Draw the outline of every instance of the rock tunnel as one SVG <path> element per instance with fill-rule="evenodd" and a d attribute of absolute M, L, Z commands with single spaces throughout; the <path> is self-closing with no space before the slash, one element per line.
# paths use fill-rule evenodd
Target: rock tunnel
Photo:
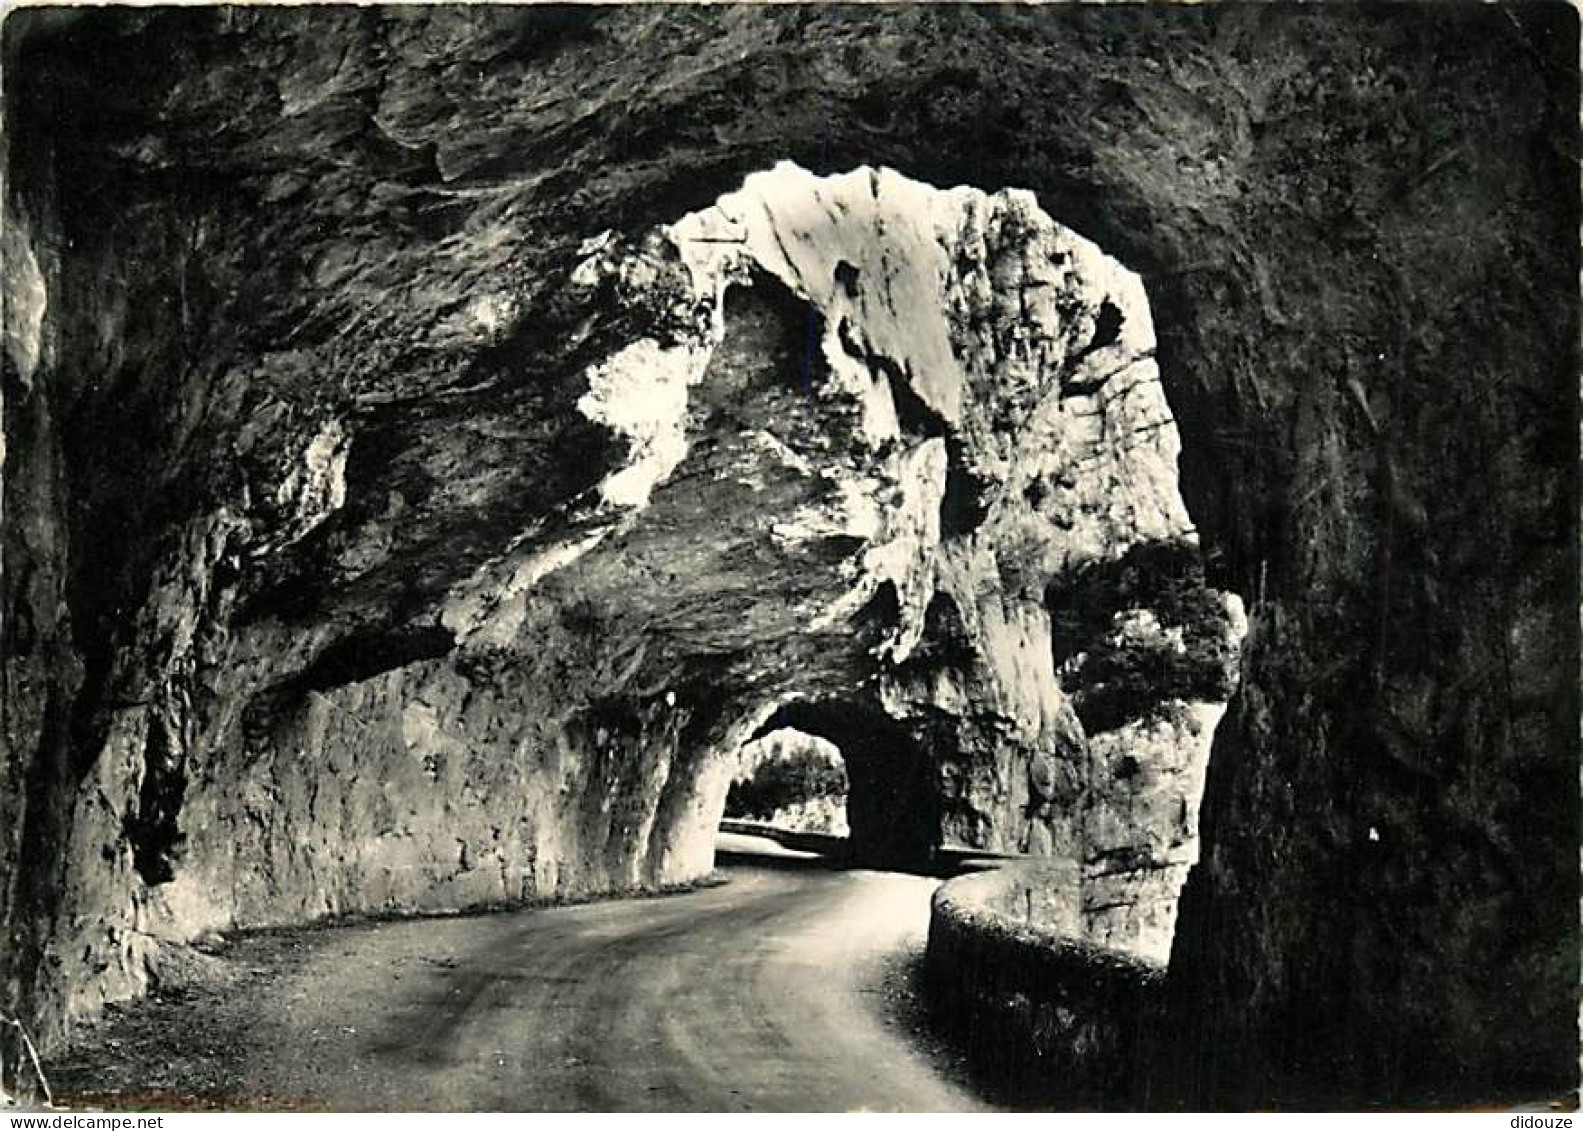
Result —
<path fill-rule="evenodd" d="M 1092 881 L 1095 937 L 1150 931 L 1172 960 L 1148 1103 L 1258 1103 L 1294 1094 L 1461 1095 L 1499 1080 L 1552 1089 L 1576 1067 L 1575 176 L 1565 144 L 1575 110 L 1576 18 L 1562 5 L 1485 12 L 888 7 L 858 12 L 787 7 L 25 11 L 4 21 L 5 153 L 3 947 L 0 1002 L 52 1042 L 77 1018 L 145 988 L 165 953 L 207 933 L 378 910 L 422 911 L 661 886 L 707 872 L 734 752 L 778 709 L 851 749 L 854 836 L 875 859 L 913 857 L 943 842 L 1073 859 Z"/>
<path fill-rule="evenodd" d="M 928 752 L 920 748 L 914 735 L 881 710 L 851 702 L 795 700 L 778 708 L 748 741 L 782 730 L 825 740 L 837 749 L 846 771 L 847 789 L 843 798 L 847 832 L 846 858 L 861 866 L 924 869 L 931 866 L 942 839 L 940 777 Z"/>

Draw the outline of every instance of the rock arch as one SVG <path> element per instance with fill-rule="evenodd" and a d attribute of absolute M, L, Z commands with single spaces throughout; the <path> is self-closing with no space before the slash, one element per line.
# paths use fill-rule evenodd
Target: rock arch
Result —
<path fill-rule="evenodd" d="M 836 699 L 814 701 L 796 699 L 778 706 L 771 715 L 750 737 L 750 741 L 785 727 L 828 741 L 839 750 L 848 778 L 846 809 L 849 828 L 848 859 L 859 865 L 909 869 L 928 868 L 941 841 L 939 778 L 933 758 L 919 745 L 916 736 L 877 706 Z"/>
<path fill-rule="evenodd" d="M 0 1005 L 56 1032 L 61 1020 L 146 980 L 147 962 L 196 923 L 301 918 L 320 909 L 318 877 L 404 860 L 404 837 L 352 836 L 383 772 L 400 799 L 497 783 L 541 800 L 492 822 L 469 806 L 416 805 L 425 825 L 467 839 L 470 865 L 498 844 L 544 884 L 561 855 L 561 794 L 610 764 L 560 745 L 561 722 L 635 662 L 634 633 L 591 601 L 566 626 L 600 627 L 600 647 L 562 647 L 552 566 L 597 534 L 566 502 L 594 489 L 630 455 L 630 442 L 576 410 L 587 370 L 650 327 L 629 308 L 593 307 L 567 277 L 590 230 L 613 241 L 706 207 L 744 177 L 790 155 L 808 167 L 900 169 L 917 182 L 1016 186 L 1148 278 L 1161 364 L 1187 446 L 1179 461 L 1214 577 L 1250 596 L 1242 704 L 1219 730 L 1207 841 L 1171 973 L 1182 992 L 1161 1047 L 1196 1105 L 1268 1104 L 1272 1096 L 1489 1100 L 1486 1081 L 1576 1082 L 1576 17 L 1565 4 L 1447 15 L 1404 5 L 1384 15 L 1299 6 L 215 9 L 16 12 L 6 23 L 5 569 L 1 572 L 7 759 L 0 759 Z M 626 700 L 718 749 L 729 721 L 777 693 L 715 678 L 735 663 L 708 631 L 683 650 L 664 620 Z M 1024 770 L 963 767 L 953 756 L 947 827 L 998 838 L 1001 813 L 1065 807 L 1085 760 L 1062 756 Z M 535 662 L 520 665 L 521 755 L 486 685 L 469 711 L 450 668 L 488 671 L 485 638 L 453 643 L 493 603 L 523 611 Z M 682 755 L 648 827 L 707 811 L 716 786 L 710 757 Z M 994 523 L 982 477 L 948 476 L 950 536 Z M 675 875 L 708 862 L 708 845 L 652 837 L 639 872 Z M 300 719 L 357 747 L 329 757 L 279 742 Z M 995 726 L 936 721 L 943 749 L 1000 746 Z M 477 764 L 422 737 L 464 721 Z M 427 857 L 440 891 L 461 867 L 453 839 Z M 251 899 L 273 866 L 301 898 Z M 898 416 L 935 428 L 927 399 L 898 398 Z M 560 651 L 586 680 L 556 672 L 540 655 Z"/>
<path fill-rule="evenodd" d="M 915 865 L 942 842 L 1063 857 L 1110 877 L 1105 938 L 1133 938 L 1175 903 L 1175 886 L 1127 887 L 1192 848 L 1192 820 L 1155 836 L 1157 813 L 1196 811 L 1201 773 L 1175 774 L 1165 788 L 1121 758 L 1101 758 L 1081 716 L 1080 647 L 1052 637 L 1052 579 L 1079 578 L 1139 547 L 1170 545 L 1195 558 L 1195 535 L 1175 485 L 1178 439 L 1160 383 L 1149 306 L 1137 276 L 1046 214 L 1030 192 L 934 187 L 878 167 L 824 177 L 782 162 L 703 209 L 646 231 L 595 235 L 563 273 L 539 354 L 499 355 L 502 319 L 530 317 L 499 296 L 473 294 L 450 328 L 504 368 L 497 376 L 410 403 L 365 390 L 365 407 L 317 420 L 278 409 L 279 432 L 235 427 L 249 446 L 238 496 L 188 520 L 130 629 L 120 680 L 148 687 L 182 746 L 149 742 L 150 712 L 136 705 L 104 715 L 97 795 L 116 799 L 104 813 L 87 803 L 66 888 L 102 891 L 101 863 L 136 851 L 124 830 L 157 827 L 162 856 L 155 884 L 134 867 L 114 869 L 117 915 L 75 927 L 70 954 L 116 953 L 116 979 L 83 979 L 83 1002 L 136 987 L 150 952 L 205 931 L 363 910 L 440 908 L 666 885 L 706 873 L 728 776 L 722 767 L 766 703 L 789 704 L 851 751 L 855 843 L 866 861 Z M 149 749 L 185 783 L 179 800 L 139 821 Z M 1126 600 L 1083 630 L 1114 636 Z"/>

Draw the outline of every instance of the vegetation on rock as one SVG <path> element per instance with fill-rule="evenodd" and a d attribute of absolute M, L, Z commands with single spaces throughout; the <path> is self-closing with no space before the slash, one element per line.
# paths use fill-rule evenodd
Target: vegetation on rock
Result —
<path fill-rule="evenodd" d="M 767 820 L 773 820 L 778 813 L 806 803 L 831 800 L 843 804 L 848 788 L 847 774 L 838 757 L 833 759 L 812 744 L 802 744 L 768 755 L 745 775 L 733 781 L 725 801 L 725 816 Z"/>

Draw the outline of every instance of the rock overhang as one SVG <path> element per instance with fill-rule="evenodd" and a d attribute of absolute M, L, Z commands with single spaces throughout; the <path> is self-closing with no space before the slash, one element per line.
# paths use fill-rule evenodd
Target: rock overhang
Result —
<path fill-rule="evenodd" d="M 680 221 L 645 205 L 658 225 L 543 253 L 528 238 L 556 195 L 542 176 L 469 183 L 449 140 L 440 146 L 442 221 L 418 220 L 411 192 L 423 166 L 359 148 L 313 187 L 281 164 L 374 64 L 351 50 L 321 99 L 294 99 L 280 123 L 233 116 L 228 94 L 176 73 L 148 87 L 190 112 L 158 140 L 103 149 L 126 164 L 112 194 L 157 228 L 163 222 L 149 185 L 171 167 L 203 165 L 261 207 L 245 216 L 218 200 L 195 226 L 166 217 L 177 256 L 147 282 L 182 294 L 181 327 L 234 326 L 236 341 L 194 340 L 205 369 L 147 449 L 182 453 L 162 477 L 181 486 L 135 553 L 150 566 L 144 589 L 131 568 L 103 587 L 102 610 L 145 608 L 107 631 L 89 697 L 157 698 L 164 723 L 84 726 L 167 786 L 205 780 L 186 769 L 323 725 L 314 702 L 361 701 L 401 674 L 454 665 L 486 686 L 514 662 L 552 683 L 582 682 L 554 717 L 610 697 L 635 700 L 634 726 L 649 728 L 648 703 L 678 694 L 695 730 L 719 744 L 736 723 L 779 695 L 858 695 L 904 717 L 939 694 L 956 710 L 968 705 L 962 672 L 937 672 L 917 656 L 930 607 L 947 601 L 998 672 L 982 728 L 995 742 L 1030 743 L 1074 725 L 1053 682 L 1038 604 L 1049 523 L 1018 515 L 1030 498 L 1082 513 L 1057 466 L 1000 442 L 1041 400 L 1039 364 L 1018 326 L 1046 348 L 1085 355 L 1069 391 L 1081 405 L 1117 354 L 1153 334 L 1145 307 L 1121 295 L 1137 282 L 1069 233 L 1059 238 L 1028 193 L 937 189 L 883 168 L 821 178 L 787 163 L 764 170 Z M 680 394 L 716 354 L 729 292 L 773 286 L 812 306 L 816 358 L 766 400 L 790 429 L 757 428 L 718 451 L 698 451 Z M 1084 271 L 1024 256 L 976 264 L 954 312 L 929 309 L 942 272 L 962 274 L 930 227 L 962 213 L 948 241 L 982 255 L 988 223 L 1020 236 L 1068 240 Z M 650 379 L 681 342 L 693 347 L 662 385 L 671 396 L 658 420 L 636 409 L 619 367 L 634 347 Z M 970 785 L 958 835 L 987 836 L 982 811 L 1018 807 L 1021 788 L 998 769 Z M 753 209 L 756 253 L 728 267 L 712 235 L 726 209 Z M 994 413 L 996 375 L 958 364 L 956 338 L 1001 357 L 1023 386 Z M 179 348 L 158 322 L 108 357 L 129 372 Z M 419 90 L 384 98 L 378 129 L 417 144 Z M 1116 294 L 1084 296 L 1058 318 L 1041 293 L 1106 272 Z M 1078 523 L 1093 544 L 1136 519 L 1094 505 Z M 116 343 L 128 300 L 112 286 L 91 332 Z M 144 511 L 130 484 L 91 493 L 87 509 Z M 125 389 L 138 413 L 166 412 L 147 370 Z M 776 516 L 722 539 L 711 520 L 759 507 Z M 872 239 L 830 240 L 831 209 L 855 213 Z M 225 809 L 198 796 L 189 814 L 167 814 L 160 838 Z M 241 281 L 233 291 L 188 287 L 193 263 Z M 200 140 L 188 127 L 207 112 L 235 147 Z M 1140 508 L 1166 529 L 1183 525 L 1164 495 Z M 695 458 L 714 495 L 674 489 Z M 76 392 L 89 415 L 113 416 L 90 382 Z M 1002 302 L 993 270 L 1021 276 L 1017 299 Z M 53 329 L 82 360 L 84 337 L 62 320 Z M 1162 454 L 1175 440 L 1165 426 L 1142 434 Z M 1156 395 L 1146 388 L 1113 406 L 1118 417 Z M 184 739 L 167 750 L 136 737 L 170 732 Z M 794 243 L 778 248 L 778 208 Z M 954 323 L 987 301 L 980 325 Z M 1014 558 L 989 546 L 1010 539 L 1023 548 Z M 785 323 L 784 294 L 764 320 Z M 734 177 L 712 168 L 694 186 Z M 235 470 L 206 478 L 205 460 Z M 1105 324 L 1130 308 L 1114 339 Z M 789 600 L 762 599 L 781 582 Z"/>
<path fill-rule="evenodd" d="M 241 564 L 228 651 L 201 632 L 198 700 L 281 679 L 353 636 L 387 667 L 415 646 L 404 628 L 520 532 L 542 503 L 593 486 L 626 445 L 561 479 L 564 449 L 526 465 L 497 433 L 508 397 L 542 396 L 542 414 L 586 425 L 571 451 L 614 439 L 576 411 L 567 379 L 636 335 L 555 307 L 590 229 L 637 233 L 701 208 L 783 154 L 820 169 L 884 163 L 933 184 L 1020 185 L 1148 278 L 1174 414 L 1185 437 L 1181 479 L 1218 583 L 1246 591 L 1260 645 L 1247 660 L 1249 703 L 1223 726 L 1238 756 L 1220 761 L 1218 851 L 1203 869 L 1202 950 L 1186 984 L 1235 988 L 1178 1011 L 1238 1044 L 1221 1062 L 1259 1061 L 1287 1022 L 1316 1033 L 1316 1057 L 1373 1049 L 1438 1066 L 1444 1050 L 1413 1043 L 1453 1019 L 1462 1080 L 1513 1001 L 1548 1001 L 1576 941 L 1550 829 L 1573 828 L 1575 633 L 1515 631 L 1572 604 L 1571 320 L 1570 202 L 1575 173 L 1554 141 L 1575 117 L 1575 99 L 1554 95 L 1576 27 L 1539 9 L 1454 16 L 1415 7 L 1359 16 L 1295 9 L 946 9 L 603 9 L 586 13 L 350 10 L 48 13 L 60 35 L 17 36 L 9 19 L 7 94 L 38 111 L 8 118 L 9 198 L 48 286 L 35 397 L 7 396 L 7 487 L 46 502 L 30 517 L 7 511 L 7 591 L 20 601 L 26 689 L 9 698 L 26 767 L 39 768 L 11 828 L 45 857 L 70 829 L 95 854 L 97 825 L 69 813 L 77 779 L 104 756 L 103 731 L 80 717 L 148 698 L 168 669 L 132 662 L 111 695 L 75 642 L 148 642 L 116 615 L 190 587 L 223 608 L 238 554 L 157 574 L 149 542 L 241 485 L 268 501 L 327 417 L 344 417 L 353 433 L 346 506 L 280 553 Z M 1421 811 L 1420 763 L 1442 788 L 1425 858 L 1469 878 L 1469 899 L 1440 897 L 1415 868 L 1333 869 L 1337 832 L 1380 826 L 1379 808 Z M 230 420 L 287 403 L 295 414 L 237 475 L 207 440 Z M 1377 1008 L 1336 1003 L 1325 977 L 1303 978 L 1319 937 L 1326 955 L 1369 954 Z M 470 486 L 443 452 L 459 429 L 519 502 L 472 521 Z M 1351 921 L 1265 913 L 1321 894 L 1346 904 L 1364 880 L 1387 927 L 1360 941 Z M 1489 941 L 1516 917 L 1544 923 L 1513 969 L 1523 994 L 1484 974 Z M 58 881 L 34 875 L 9 911 L 25 970 Z M 981 524 L 974 481 L 947 478 L 951 531 Z M 1372 584 L 1391 546 L 1380 525 L 1393 506 L 1414 535 L 1397 540 L 1389 588 Z M 1432 939 L 1433 958 L 1407 971 L 1396 966 L 1402 933 Z M 1503 681 L 1490 640 L 1514 640 L 1521 685 Z M 1059 765 L 1029 773 L 1040 799 L 1069 792 Z M 1509 813 L 1510 797 L 1541 798 L 1552 819 L 1529 824 Z M 1510 844 L 1524 866 L 1489 871 L 1489 846 Z M 1419 146 L 1477 137 L 1440 166 Z M 1509 1047 L 1515 1060 L 1562 1046 L 1548 1037 Z M 1462 459 L 1484 467 L 1483 491 L 1468 493 Z M 184 388 L 172 422 L 156 392 Z M 389 475 L 404 480 L 384 495 L 358 490 Z M 1419 158 L 1436 175 L 1402 188 Z M 639 82 L 607 81 L 642 58 Z M 303 579 L 332 579 L 333 605 Z M 1090 695 L 1101 715 L 1128 697 Z M 1479 785 L 1493 759 L 1505 789 Z M 1480 1008 L 1442 1008 L 1465 990 Z M 74 59 L 103 60 L 88 83 Z M 264 516 L 244 512 L 239 544 Z M 963 619 L 943 597 L 935 620 Z M 1502 719 L 1532 741 L 1517 751 Z M 180 183 L 181 209 L 158 207 Z"/>
<path fill-rule="evenodd" d="M 550 587 L 644 608 L 672 645 L 656 654 L 684 670 L 691 648 L 709 657 L 717 710 L 751 719 L 800 703 L 825 701 L 879 713 L 938 749 L 943 788 L 959 811 L 945 818 L 950 838 L 1073 855 L 1100 873 L 1163 871 L 1155 890 L 1108 906 L 1169 902 L 1196 845 L 1196 809 L 1218 707 L 1234 685 L 1240 604 L 1214 597 L 1146 642 L 1106 639 L 1148 608 L 1120 603 L 1094 639 L 1108 657 L 1184 653 L 1183 631 L 1211 655 L 1180 662 L 1215 669 L 1107 722 L 1106 750 L 1138 741 L 1143 762 L 1162 760 L 1162 773 L 1112 775 L 1114 756 L 1083 760 L 1087 740 L 1072 703 L 1116 690 L 1057 675 L 1051 656 L 1081 648 L 1083 641 L 1052 641 L 1047 603 L 1057 577 L 1089 577 L 1092 567 L 1163 545 L 1189 573 L 1199 560 L 1196 536 L 1174 485 L 1179 442 L 1159 382 L 1148 302 L 1138 277 L 1044 214 L 1031 193 L 924 186 L 886 168 L 822 177 L 784 161 L 703 210 L 629 239 L 605 233 L 588 241 L 570 281 L 598 301 L 636 306 L 650 319 L 649 334 L 589 368 L 579 410 L 617 435 L 627 448 L 590 505 L 613 534 L 523 554 L 513 577 L 564 569 Z M 945 518 L 949 478 L 971 473 L 982 504 L 970 527 L 951 529 Z M 1118 804 L 1170 811 L 1175 830 L 1132 830 L 1111 811 Z M 698 536 L 758 572 L 744 585 L 712 585 L 709 578 L 741 572 L 697 547 Z M 1023 824 L 985 817 L 1025 791 Z M 1148 925 L 1150 954 L 1169 946 L 1170 914 Z M 950 609 L 951 639 L 925 639 L 935 609 Z M 960 757 L 993 764 L 988 777 L 950 765 Z M 687 497 L 713 491 L 703 507 Z M 1090 837 L 1126 842 L 1092 847 Z"/>

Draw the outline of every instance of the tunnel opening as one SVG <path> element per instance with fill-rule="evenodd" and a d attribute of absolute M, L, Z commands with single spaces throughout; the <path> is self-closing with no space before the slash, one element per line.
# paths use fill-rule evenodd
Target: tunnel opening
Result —
<path fill-rule="evenodd" d="M 783 832 L 830 837 L 830 854 L 851 865 L 902 871 L 931 870 L 941 842 L 938 777 L 927 754 L 905 727 L 875 707 L 838 701 L 798 701 L 780 706 L 748 737 L 738 752 L 739 768 L 725 804 L 725 818 L 761 823 Z"/>
<path fill-rule="evenodd" d="M 743 745 L 738 755 L 739 762 L 725 801 L 725 819 L 766 825 L 777 831 L 847 838 L 850 829 L 845 812 L 850 786 L 844 757 L 836 744 L 790 727 L 782 727 Z"/>

